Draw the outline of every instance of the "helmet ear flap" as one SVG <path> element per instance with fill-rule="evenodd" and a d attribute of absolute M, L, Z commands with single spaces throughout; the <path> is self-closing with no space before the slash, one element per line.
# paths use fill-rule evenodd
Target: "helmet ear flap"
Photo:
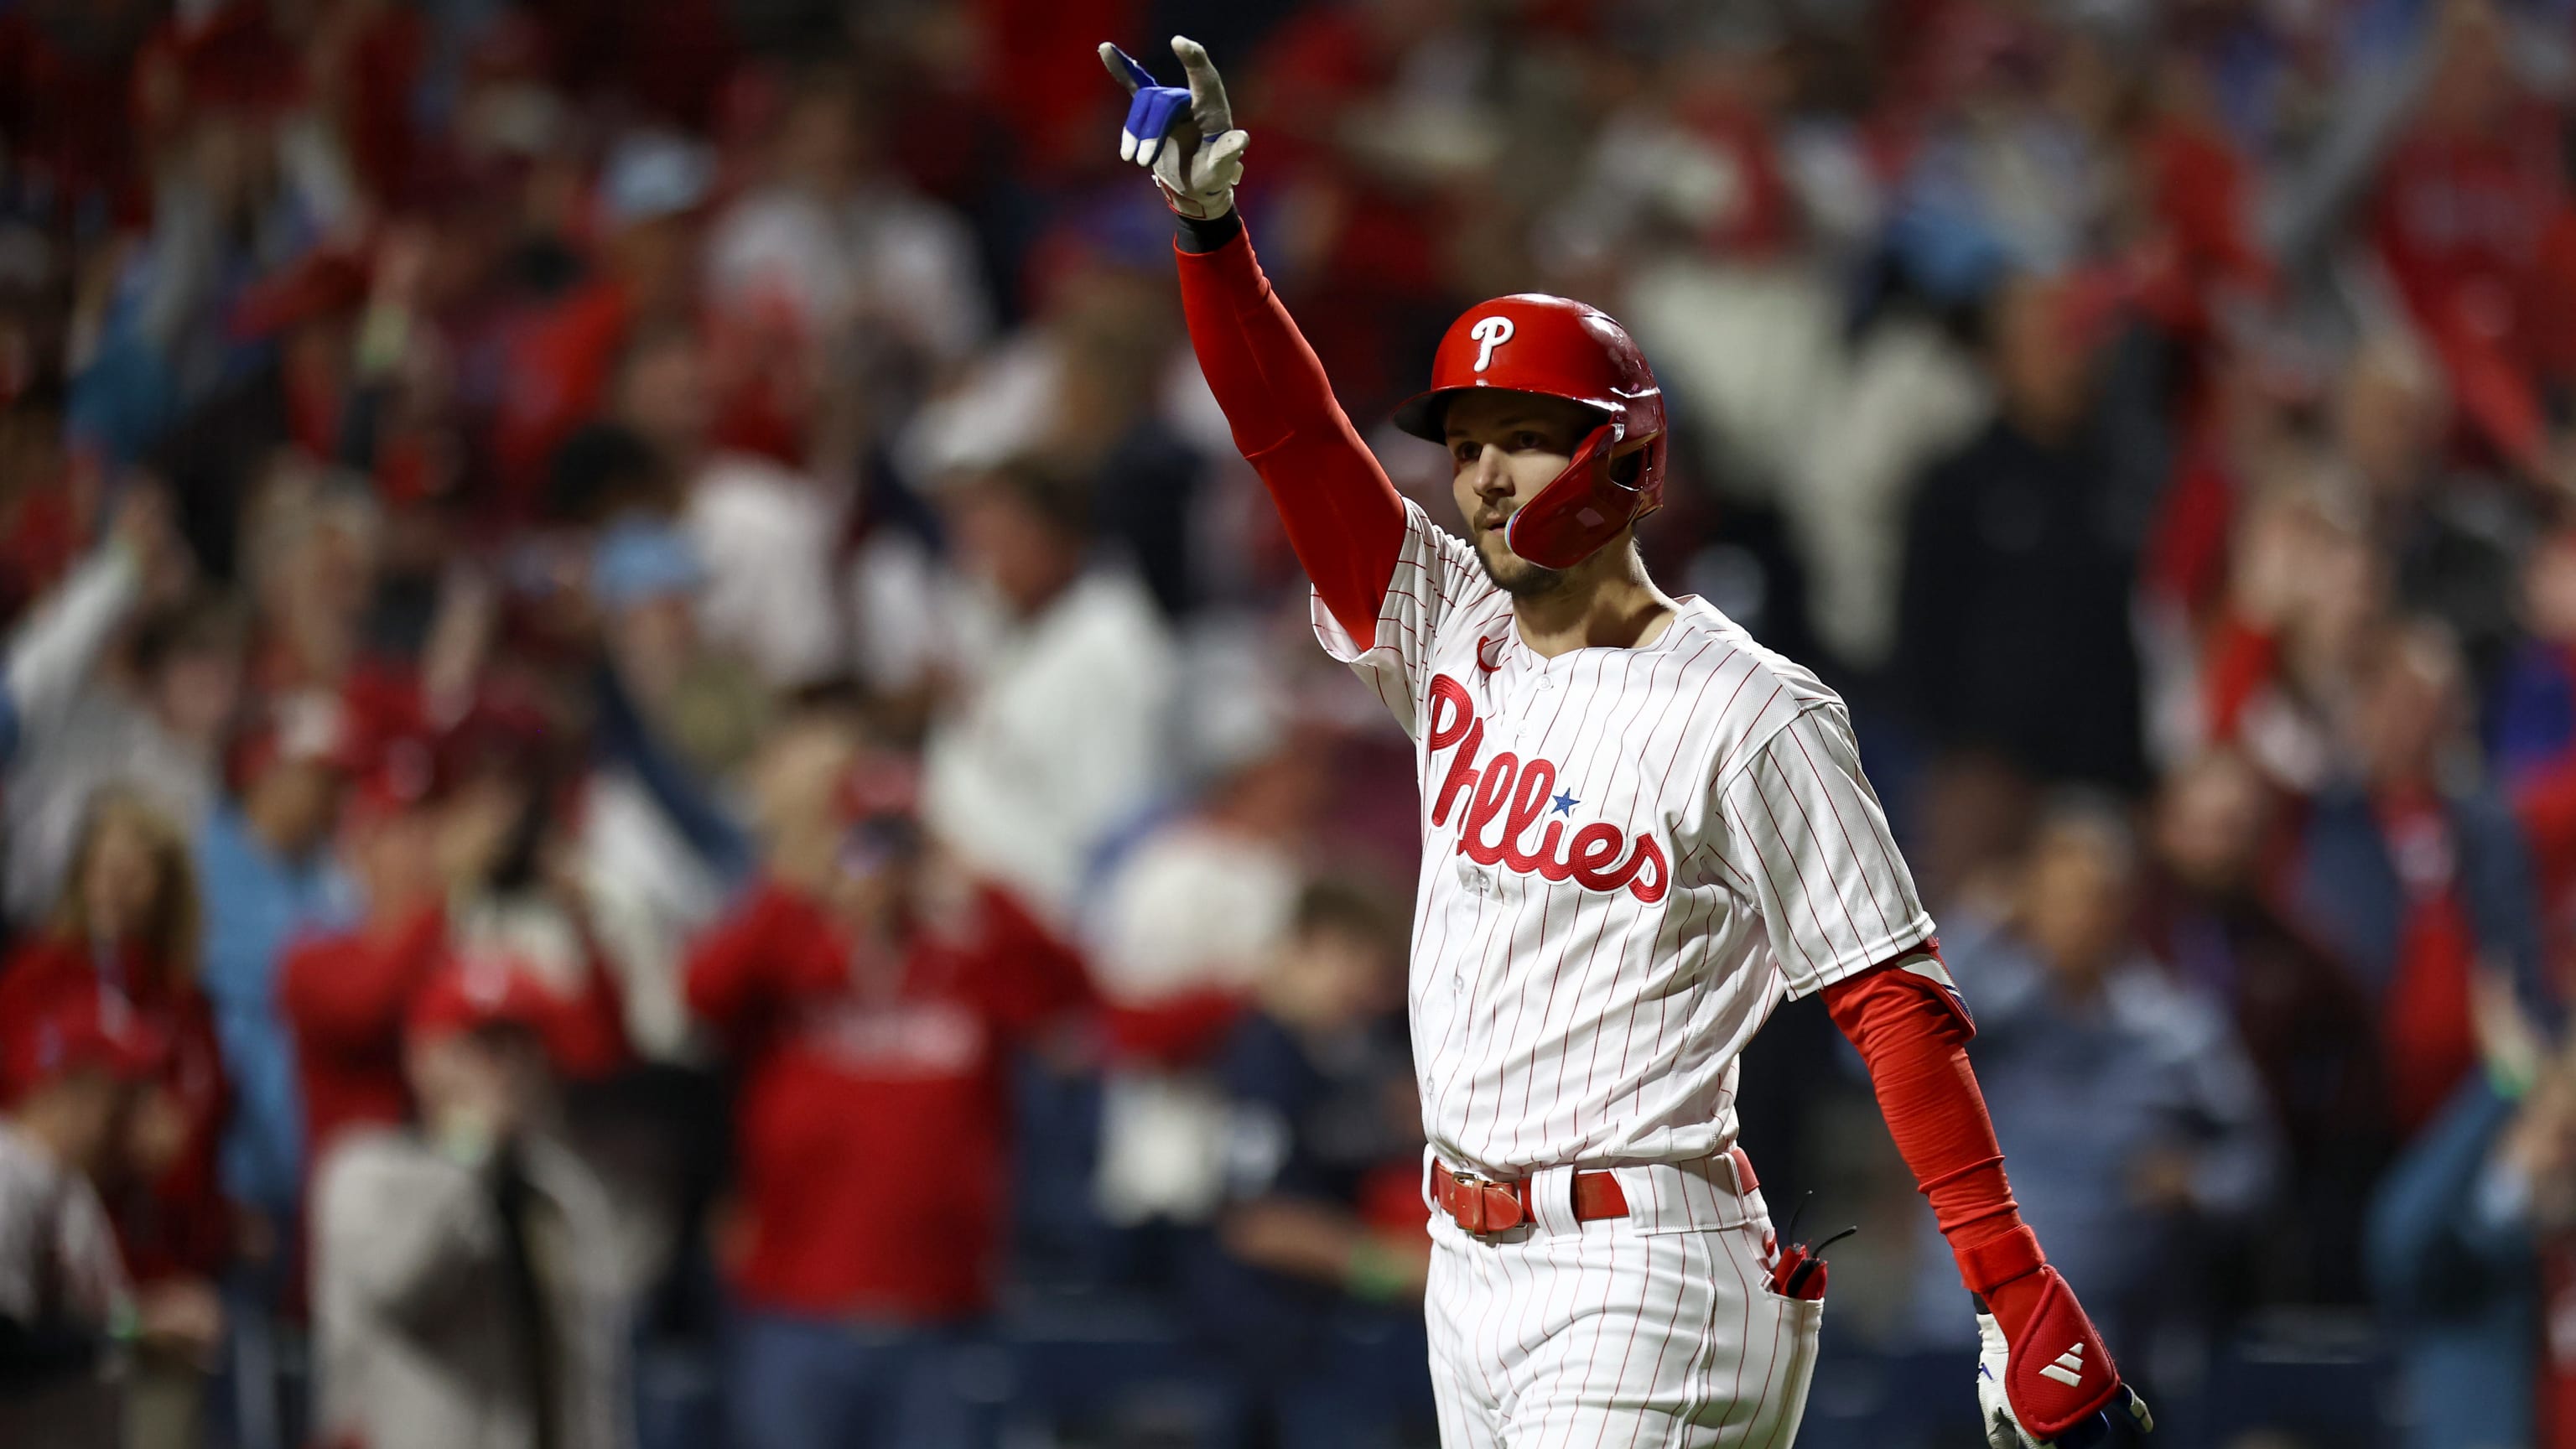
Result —
<path fill-rule="evenodd" d="M 1605 421 L 1593 428 L 1583 439 L 1558 482 L 1562 483 L 1579 478 L 1614 481 L 1619 461 L 1616 452 L 1622 430 L 1617 423 Z"/>
<path fill-rule="evenodd" d="M 1562 473 L 1513 515 L 1506 527 L 1505 544 L 1521 557 L 1547 568 L 1568 568 L 1597 549 L 1635 516 L 1639 505 L 1633 486 L 1620 485 L 1612 478 L 1613 450 L 1621 430 L 1617 424 L 1604 422 L 1585 438 Z"/>

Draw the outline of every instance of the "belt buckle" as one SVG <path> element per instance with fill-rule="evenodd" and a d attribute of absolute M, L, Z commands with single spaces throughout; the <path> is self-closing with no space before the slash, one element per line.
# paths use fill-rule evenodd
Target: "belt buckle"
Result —
<path fill-rule="evenodd" d="M 1465 1221 L 1452 1206 L 1451 1215 L 1461 1228 L 1475 1236 L 1484 1237 L 1508 1231 L 1521 1225 L 1526 1219 L 1518 1192 L 1510 1185 L 1470 1172 L 1449 1168 L 1443 1163 L 1443 1170 L 1474 1204 L 1474 1222 Z"/>

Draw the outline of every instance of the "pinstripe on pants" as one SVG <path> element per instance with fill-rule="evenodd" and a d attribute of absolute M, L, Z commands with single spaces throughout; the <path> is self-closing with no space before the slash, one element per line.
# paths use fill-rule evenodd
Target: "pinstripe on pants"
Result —
<path fill-rule="evenodd" d="M 1441 1436 L 1445 1449 L 1622 1449 L 1626 1446 L 1689 1446 L 1693 1449 L 1786 1449 L 1795 1439 L 1816 1357 L 1822 1303 L 1783 1299 L 1770 1291 L 1763 1263 L 1764 1217 L 1731 1227 L 1649 1232 L 1626 1220 L 1602 1220 L 1557 1233 L 1533 1226 L 1480 1241 L 1435 1214 L 1435 1248 L 1426 1308 Z"/>

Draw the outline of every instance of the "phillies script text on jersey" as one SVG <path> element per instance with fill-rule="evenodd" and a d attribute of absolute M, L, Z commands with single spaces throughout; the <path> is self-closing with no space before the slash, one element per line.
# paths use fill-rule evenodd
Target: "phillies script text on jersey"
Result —
<path fill-rule="evenodd" d="M 1662 636 L 1635 648 L 1587 648 L 1543 658 L 1517 636 L 1510 599 L 1485 576 L 1469 547 L 1407 504 L 1405 542 L 1368 640 L 1353 639 L 1318 601 L 1313 620 L 1327 652 L 1354 667 L 1414 739 L 1426 866 L 1418 880 L 1407 996 L 1427 1138 L 1449 1165 L 1502 1179 L 1557 1165 L 1704 1162 L 1733 1143 L 1739 1053 L 1774 1004 L 1900 955 L 1930 937 L 1931 925 L 1864 779 L 1841 702 L 1808 672 L 1762 646 L 1703 600 L 1683 600 Z"/>
<path fill-rule="evenodd" d="M 1611 892 L 1627 889 L 1646 905 L 1661 902 L 1671 884 L 1668 857 L 1650 832 L 1637 833 L 1633 851 L 1619 826 L 1603 822 L 1584 824 L 1567 839 L 1564 821 L 1549 821 L 1532 850 L 1521 847 L 1529 831 L 1547 813 L 1557 785 L 1557 764 L 1545 758 L 1520 759 L 1508 749 L 1479 764 L 1485 730 L 1466 687 L 1446 674 L 1435 676 L 1429 688 L 1431 708 L 1427 749 L 1433 754 L 1457 747 L 1431 803 L 1431 822 L 1443 826 L 1459 799 L 1468 801 L 1456 851 L 1483 865 L 1495 865 L 1557 883 L 1570 879 L 1588 890 Z M 1489 837 L 1488 828 L 1499 818 L 1503 829 Z"/>

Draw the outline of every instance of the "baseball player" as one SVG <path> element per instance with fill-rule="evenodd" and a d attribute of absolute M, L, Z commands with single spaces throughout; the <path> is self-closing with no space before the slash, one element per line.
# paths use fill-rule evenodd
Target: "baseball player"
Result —
<path fill-rule="evenodd" d="M 1232 200 L 1248 144 L 1204 49 L 1175 38 L 1188 87 L 1164 87 L 1112 45 L 1100 57 L 1132 98 L 1119 152 L 1150 172 L 1178 219 L 1178 273 L 1193 347 L 1243 454 L 1265 481 L 1314 587 L 1313 620 L 1321 644 L 1374 688 L 1415 742 L 1426 856 L 1413 919 L 1409 996 L 1435 1248 L 1426 1305 L 1443 1440 L 1451 1446 L 1678 1444 L 1778 1449 L 1795 1439 L 1816 1352 L 1823 1272 L 1798 1249 L 1777 1246 L 1750 1165 L 1735 1144 L 1738 1055 L 1780 997 L 1819 993 L 1867 1063 L 1890 1129 L 1953 1250 L 1983 1335 L 1977 1394 L 1994 1449 L 2098 1440 L 2114 1414 L 2153 1427 L 2070 1289 L 2020 1219 L 1964 1045 L 1974 1029 L 1858 757 L 1843 704 L 1808 671 L 1761 646 L 1704 600 L 1670 598 L 1643 571 L 1631 530 L 1660 501 L 1667 451 L 1665 407 L 1645 358 L 1611 317 L 1565 298 L 1516 294 L 1469 308 L 1440 344 L 1430 389 L 1398 410 L 1397 425 L 1450 450 L 1463 542 L 1397 494 L 1338 406 L 1318 363 L 1263 276 Z"/>

